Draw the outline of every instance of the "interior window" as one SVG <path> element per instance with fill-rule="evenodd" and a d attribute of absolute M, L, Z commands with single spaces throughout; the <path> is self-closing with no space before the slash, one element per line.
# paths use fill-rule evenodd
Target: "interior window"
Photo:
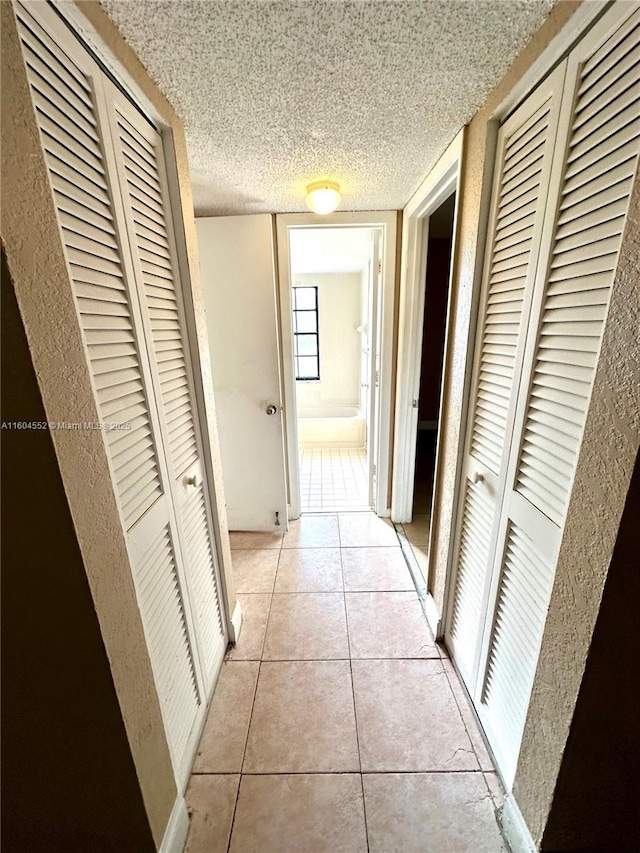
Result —
<path fill-rule="evenodd" d="M 296 380 L 320 380 L 319 361 L 318 301 L 318 286 L 297 286 L 292 288 L 293 292 L 293 319 L 295 374 Z"/>

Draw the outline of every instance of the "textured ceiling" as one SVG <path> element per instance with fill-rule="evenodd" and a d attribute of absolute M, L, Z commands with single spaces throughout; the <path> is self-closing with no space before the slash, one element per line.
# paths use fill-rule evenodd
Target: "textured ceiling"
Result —
<path fill-rule="evenodd" d="M 536 29 L 541 25 L 555 0 L 312 0 L 101 0 L 104 7 L 185 122 L 197 214 L 303 211 L 305 184 L 320 178 L 332 178 L 342 184 L 343 210 L 401 209 L 457 132 L 470 119 Z"/>

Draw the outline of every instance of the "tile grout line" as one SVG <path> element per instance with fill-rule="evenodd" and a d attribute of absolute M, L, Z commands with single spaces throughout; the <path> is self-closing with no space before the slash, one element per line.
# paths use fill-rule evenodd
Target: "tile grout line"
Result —
<path fill-rule="evenodd" d="M 443 770 L 439 769 L 421 770 L 393 769 L 368 770 L 366 774 L 359 773 L 353 770 L 335 771 L 326 770 L 318 771 L 280 771 L 276 772 L 262 771 L 251 771 L 240 774 L 244 776 L 252 776 L 256 777 L 267 776 L 331 776 L 348 775 L 376 775 L 380 776 L 391 775 L 406 775 L 410 776 L 429 775 L 462 775 L 466 774 L 485 775 L 494 771 L 487 771 L 468 769 L 451 769 Z M 234 771 L 218 771 L 214 772 L 193 772 L 191 776 L 234 776 L 241 775 Z"/>
<path fill-rule="evenodd" d="M 352 689 L 352 693 L 356 739 L 361 787 L 363 809 L 363 813 L 367 851 L 370 849 L 365 797 L 360 746 L 360 742 L 356 704 L 355 691 L 353 675 L 353 663 L 351 655 L 351 647 L 349 627 L 349 620 L 347 608 L 346 593 L 342 556 L 342 552 L 339 517 L 338 518 L 338 526 L 340 549 L 340 561 L 343 585 L 343 595 L 345 611 L 345 617 L 349 655 L 349 667 Z"/>
<path fill-rule="evenodd" d="M 279 550 L 276 571 L 274 578 L 272 590 L 270 597 L 269 608 L 263 641 L 260 653 L 260 659 L 258 662 L 258 670 L 251 707 L 244 746 L 242 760 L 240 766 L 240 772 L 233 813 L 227 846 L 227 853 L 230 851 L 238 804 L 243 775 L 250 775 L 243 773 L 244 765 L 254 710 L 261 670 L 268 627 L 270 618 L 274 592 L 284 540 L 284 533 Z"/>

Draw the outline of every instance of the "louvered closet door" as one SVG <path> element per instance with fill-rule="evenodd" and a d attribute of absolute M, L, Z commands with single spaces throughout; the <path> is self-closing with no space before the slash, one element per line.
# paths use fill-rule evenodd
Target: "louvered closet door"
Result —
<path fill-rule="evenodd" d="M 507 782 L 513 778 L 555 572 L 558 549 L 593 381 L 640 144 L 640 12 L 633 13 L 621 27 L 619 8 L 615 17 L 607 15 L 570 56 L 558 148 L 559 189 L 549 210 L 550 250 L 539 267 L 507 479 L 508 484 L 499 530 L 492 606 L 486 626 L 483 659 L 484 676 L 478 696 L 478 709 Z"/>
<path fill-rule="evenodd" d="M 226 647 L 220 599 L 220 586 L 214 546 L 209 498 L 201 452 L 200 436 L 194 409 L 194 394 L 186 323 L 181 295 L 175 243 L 167 198 L 167 185 L 162 138 L 158 132 L 112 85 L 106 91 L 112 132 L 124 196 L 128 232 L 141 301 L 164 442 L 168 450 L 168 464 L 188 587 L 197 629 L 196 637 L 207 689 L 215 682 Z"/>
<path fill-rule="evenodd" d="M 474 692 L 491 574 L 491 568 L 500 509 L 504 491 L 507 457 L 524 350 L 524 344 L 549 187 L 552 156 L 555 143 L 564 73 L 564 64 L 504 124 L 499 133 L 490 225 L 474 367 L 474 401 L 469 422 L 462 503 L 458 530 L 455 582 L 446 636 L 448 645 L 470 692 Z"/>
<path fill-rule="evenodd" d="M 135 585 L 161 708 L 176 772 L 181 774 L 191 758 L 189 747 L 198 715 L 204 708 L 196 661 L 190 637 L 193 627 L 181 580 L 180 547 L 160 429 L 139 312 L 132 267 L 123 244 L 122 221 L 115 201 L 118 191 L 108 137 L 100 118 L 96 94 L 102 73 L 76 44 L 68 55 L 60 45 L 72 38 L 62 23 L 52 18 L 45 4 L 36 4 L 33 14 L 44 17 L 42 27 L 28 11 L 18 7 L 20 32 L 26 66 L 66 254 L 98 410 L 104 422 L 129 424 L 129 429 L 105 431 L 104 438 L 134 574 Z"/>

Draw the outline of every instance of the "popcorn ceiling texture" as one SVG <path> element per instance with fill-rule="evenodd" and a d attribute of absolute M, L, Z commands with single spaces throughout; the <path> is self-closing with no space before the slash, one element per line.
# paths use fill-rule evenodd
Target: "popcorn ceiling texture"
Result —
<path fill-rule="evenodd" d="M 176 110 L 186 127 L 196 215 L 302 211 L 306 184 L 325 176 L 341 182 L 344 210 L 401 209 L 462 126 L 469 121 L 533 33 L 539 28 L 556 0 L 262 0 L 101 0 L 103 6 Z"/>

